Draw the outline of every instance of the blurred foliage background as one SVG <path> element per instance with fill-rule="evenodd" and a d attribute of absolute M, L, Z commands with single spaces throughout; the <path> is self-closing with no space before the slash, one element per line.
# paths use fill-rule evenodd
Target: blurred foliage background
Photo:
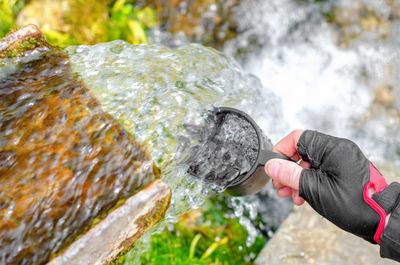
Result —
<path fill-rule="evenodd" d="M 146 30 L 155 27 L 156 23 L 156 16 L 155 9 L 148 7 L 138 8 L 134 1 L 118 0 L 21 0 L 0 0 L 0 38 L 4 36 L 11 31 L 28 24 L 34 24 L 38 26 L 51 44 L 62 47 L 69 45 L 86 44 L 92 44 L 120 39 L 127 41 L 134 44 L 147 43 Z"/>
<path fill-rule="evenodd" d="M 192 42 L 199 42 L 218 49 L 222 48 L 224 43 L 236 37 L 239 31 L 237 23 L 232 15 L 234 8 L 239 4 L 240 0 L 232 0 L 228 1 L 218 0 L 97 0 L 0 0 L 0 38 L 5 36 L 10 31 L 31 24 L 36 24 L 45 35 L 47 40 L 54 45 L 62 47 L 70 45 L 85 44 L 92 44 L 120 39 L 135 44 L 148 43 L 147 33 L 151 30 L 156 29 L 173 34 L 182 34 Z"/>
<path fill-rule="evenodd" d="M 0 37 L 2 37 L 6 35 L 11 29 L 15 28 L 15 20 L 17 15 L 25 4 L 25 0 L 0 0 Z"/>

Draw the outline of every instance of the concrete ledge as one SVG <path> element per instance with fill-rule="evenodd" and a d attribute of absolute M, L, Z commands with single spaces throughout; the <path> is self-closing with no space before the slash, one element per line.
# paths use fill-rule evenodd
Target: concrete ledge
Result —
<path fill-rule="evenodd" d="M 70 246 L 59 256 L 53 259 L 48 265 L 95 265 L 106 264 L 113 260 L 122 252 L 132 246 L 137 239 L 155 224 L 163 218 L 166 210 L 169 206 L 171 194 L 170 188 L 162 180 L 156 180 L 148 185 L 139 192 L 130 198 L 121 206 L 108 215 L 105 219 L 96 225 Z"/>

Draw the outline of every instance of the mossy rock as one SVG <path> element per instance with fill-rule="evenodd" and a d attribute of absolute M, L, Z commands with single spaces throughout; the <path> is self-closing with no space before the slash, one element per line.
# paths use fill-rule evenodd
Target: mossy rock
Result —
<path fill-rule="evenodd" d="M 4 264 L 43 264 L 66 248 L 76 239 L 87 232 L 97 220 L 102 219 L 125 200 L 159 177 L 160 172 L 142 146 L 111 116 L 103 111 L 100 104 L 71 69 L 68 56 L 60 49 L 49 45 L 37 27 L 32 25 L 11 33 L 0 41 L 0 122 L 0 258 Z M 141 231 L 134 239 L 162 218 L 169 204 L 170 191 L 164 189 L 165 195 L 154 214 L 148 214 L 142 224 Z M 128 244 L 133 244 L 134 240 L 130 240 Z M 149 208 L 150 213 L 155 209 Z"/>
<path fill-rule="evenodd" d="M 11 32 L 7 36 L 0 40 L 0 58 L 10 58 L 19 56 L 23 56 L 26 52 L 31 51 L 37 48 L 42 47 L 42 48 L 47 47 L 51 47 L 46 41 L 41 31 L 34 25 L 29 25 L 25 27 Z"/>

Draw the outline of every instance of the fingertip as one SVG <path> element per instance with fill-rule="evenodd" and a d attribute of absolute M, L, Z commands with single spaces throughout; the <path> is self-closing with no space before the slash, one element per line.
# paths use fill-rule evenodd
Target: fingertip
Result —
<path fill-rule="evenodd" d="M 303 204 L 305 201 L 304 199 L 299 196 L 299 192 L 298 191 L 294 191 L 292 194 L 292 199 L 295 205 L 299 206 Z"/>
<path fill-rule="evenodd" d="M 293 200 L 293 202 L 296 206 L 300 206 L 304 204 L 304 200 L 300 200 L 297 199 Z"/>
<path fill-rule="evenodd" d="M 284 185 L 289 187 L 295 190 L 298 190 L 299 186 L 299 181 L 302 169 L 304 169 L 294 162 L 286 161 L 281 161 L 280 169 L 276 178 L 278 181 Z"/>
<path fill-rule="evenodd" d="M 301 200 L 297 200 L 293 203 L 298 206 L 299 206 L 303 205 L 305 201 L 303 200 L 305 199 L 299 199 Z"/>
<path fill-rule="evenodd" d="M 278 177 L 280 167 L 280 163 L 275 159 L 270 159 L 265 166 L 265 168 L 267 175 L 274 179 Z"/>

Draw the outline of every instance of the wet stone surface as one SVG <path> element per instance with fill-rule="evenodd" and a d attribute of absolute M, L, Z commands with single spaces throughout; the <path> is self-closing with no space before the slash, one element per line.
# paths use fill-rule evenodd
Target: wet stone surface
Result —
<path fill-rule="evenodd" d="M 104 220 L 97 224 L 81 237 L 72 244 L 59 256 L 53 259 L 46 265 L 103 265 L 108 264 L 114 260 L 117 256 L 131 248 L 139 237 L 163 218 L 166 210 L 170 203 L 171 192 L 169 187 L 162 180 L 157 179 L 126 200 L 121 206 L 111 212 Z"/>
<path fill-rule="evenodd" d="M 131 195 L 158 176 L 160 173 L 138 143 L 109 115 L 103 112 L 98 102 L 91 95 L 70 69 L 68 57 L 57 49 L 49 48 L 27 54 L 23 57 L 8 58 L 0 60 L 0 260 L 0 264 L 43 264 L 59 252 L 103 217 L 119 202 Z"/>

